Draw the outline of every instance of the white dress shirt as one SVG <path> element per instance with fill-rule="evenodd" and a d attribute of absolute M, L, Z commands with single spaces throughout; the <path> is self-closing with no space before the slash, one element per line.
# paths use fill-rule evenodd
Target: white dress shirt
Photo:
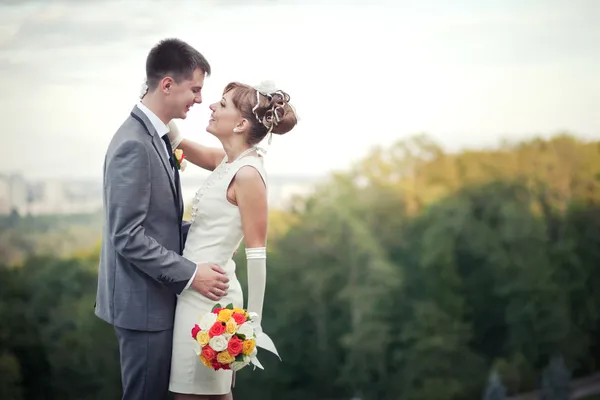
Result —
<path fill-rule="evenodd" d="M 158 118 L 154 112 L 153 112 L 146 106 L 140 101 L 137 105 L 140 110 L 146 115 L 153 126 L 161 138 L 165 135 L 167 135 L 170 131 L 167 125 Z M 189 288 L 196 274 L 198 268 L 196 265 L 196 269 L 184 289 L 184 290 Z M 166 144 L 163 140 L 161 140 L 163 147 L 168 158 L 172 157 L 171 156 L 168 151 Z"/>
<path fill-rule="evenodd" d="M 148 118 L 162 140 L 163 136 L 168 134 L 170 131 L 169 127 L 162 122 L 149 108 L 140 101 L 137 106 Z M 161 141 L 166 154 L 170 159 L 170 153 L 169 155 L 168 150 L 164 141 Z"/>

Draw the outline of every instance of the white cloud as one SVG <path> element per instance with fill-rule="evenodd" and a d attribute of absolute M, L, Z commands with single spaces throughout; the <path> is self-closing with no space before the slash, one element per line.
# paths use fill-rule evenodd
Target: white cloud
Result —
<path fill-rule="evenodd" d="M 203 105 L 197 106 L 180 126 L 186 135 L 216 146 L 216 140 L 204 132 L 210 102 L 217 100 L 224 85 L 232 79 L 254 84 L 269 78 L 288 91 L 302 118 L 300 125 L 285 137 L 276 137 L 268 158 L 272 173 L 316 174 L 347 165 L 349 160 L 361 157 L 368 147 L 426 130 L 451 149 L 499 141 L 499 134 L 522 135 L 568 128 L 588 135 L 600 133 L 595 111 L 600 103 L 600 85 L 595 73 L 600 68 L 600 29 L 593 16 L 599 5 L 591 1 L 567 1 L 486 3 L 462 0 L 451 4 L 433 0 L 418 2 L 344 2 L 344 7 L 330 3 L 298 4 L 289 0 L 253 2 L 191 1 L 173 2 L 29 2 L 24 5 L 0 6 L 0 82 L 4 90 L 0 100 L 0 114 L 16 146 L 27 148 L 31 173 L 99 175 L 106 143 L 134 104 L 144 73 L 144 61 L 149 48 L 161 38 L 178 35 L 196 47 L 212 62 L 213 74 L 206 84 Z M 0 170 L 12 168 L 13 146 L 0 150 Z M 56 154 L 62 149 L 71 153 L 67 159 Z M 80 166 L 72 172 L 71 161 Z"/>

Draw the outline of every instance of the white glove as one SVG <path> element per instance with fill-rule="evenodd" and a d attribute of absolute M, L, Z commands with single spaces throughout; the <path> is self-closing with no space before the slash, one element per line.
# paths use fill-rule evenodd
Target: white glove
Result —
<path fill-rule="evenodd" d="M 255 313 L 259 316 L 253 316 L 252 325 L 255 329 L 256 335 L 256 346 L 263 348 L 275 354 L 281 359 L 273 342 L 269 336 L 263 332 L 261 327 L 264 298 L 266 286 L 266 248 L 263 247 L 259 248 L 246 248 L 247 269 L 248 283 L 248 304 L 247 309 L 249 313 Z"/>
<path fill-rule="evenodd" d="M 171 120 L 168 124 L 169 130 L 168 137 L 169 137 L 172 149 L 176 149 L 179 145 L 183 139 L 179 130 L 174 120 Z"/>

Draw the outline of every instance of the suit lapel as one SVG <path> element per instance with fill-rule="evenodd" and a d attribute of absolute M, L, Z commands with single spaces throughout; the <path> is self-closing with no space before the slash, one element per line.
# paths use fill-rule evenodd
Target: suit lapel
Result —
<path fill-rule="evenodd" d="M 177 192 L 176 183 L 174 179 L 174 174 L 170 162 L 165 153 L 164 144 L 162 143 L 162 139 L 157 138 L 157 135 L 152 135 L 152 143 L 155 150 L 158 154 L 161 160 L 163 166 L 168 176 L 170 184 L 171 184 L 171 188 L 175 196 L 177 196 Z"/>
<path fill-rule="evenodd" d="M 170 162 L 165 153 L 164 146 L 162 139 L 158 137 L 158 134 L 150 122 L 140 110 L 135 106 L 130 115 L 139 122 L 145 129 L 147 133 L 151 136 L 152 144 L 159 157 L 167 175 L 169 180 L 172 193 L 174 197 L 175 206 L 178 211 L 178 215 L 181 216 L 182 214 L 181 198 L 178 185 L 175 184 L 174 176 Z"/>

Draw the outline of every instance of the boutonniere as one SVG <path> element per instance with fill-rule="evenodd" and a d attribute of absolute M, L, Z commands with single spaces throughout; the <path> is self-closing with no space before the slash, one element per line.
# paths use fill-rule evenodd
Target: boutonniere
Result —
<path fill-rule="evenodd" d="M 174 152 L 174 156 L 177 168 L 181 171 L 183 172 L 185 170 L 187 163 L 186 159 L 185 161 L 185 156 L 182 150 L 180 149 L 175 149 Z"/>

